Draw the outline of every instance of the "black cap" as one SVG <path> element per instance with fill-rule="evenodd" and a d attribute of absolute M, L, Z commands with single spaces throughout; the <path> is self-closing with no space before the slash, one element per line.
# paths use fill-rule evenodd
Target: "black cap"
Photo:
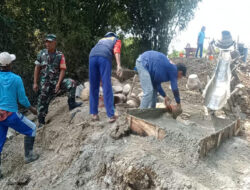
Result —
<path fill-rule="evenodd" d="M 177 71 L 182 71 L 182 75 L 185 76 L 186 76 L 186 73 L 187 69 L 185 65 L 186 64 L 180 63 L 179 63 L 175 66 L 177 66 Z"/>

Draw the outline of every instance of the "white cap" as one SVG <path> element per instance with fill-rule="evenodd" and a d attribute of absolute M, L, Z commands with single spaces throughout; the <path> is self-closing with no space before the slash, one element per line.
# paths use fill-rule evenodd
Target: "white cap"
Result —
<path fill-rule="evenodd" d="M 0 53 L 0 66 L 7 66 L 13 61 L 17 58 L 16 57 L 14 54 L 10 54 L 7 52 L 4 52 Z"/>

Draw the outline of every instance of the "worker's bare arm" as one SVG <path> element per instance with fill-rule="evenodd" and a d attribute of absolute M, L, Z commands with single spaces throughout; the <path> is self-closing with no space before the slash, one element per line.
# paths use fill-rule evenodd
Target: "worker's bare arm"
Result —
<path fill-rule="evenodd" d="M 40 70 L 40 66 L 38 65 L 36 65 L 34 71 L 34 78 L 33 85 L 33 89 L 36 93 L 38 90 L 38 81 Z"/>
<path fill-rule="evenodd" d="M 59 79 L 56 85 L 55 92 L 56 93 L 59 91 L 60 87 L 61 84 L 65 76 L 65 71 L 66 70 L 62 69 L 60 71 Z"/>
<path fill-rule="evenodd" d="M 116 61 L 117 65 L 117 71 L 116 72 L 117 76 L 121 77 L 122 75 L 122 70 L 120 58 L 120 53 L 116 53 L 115 56 Z"/>

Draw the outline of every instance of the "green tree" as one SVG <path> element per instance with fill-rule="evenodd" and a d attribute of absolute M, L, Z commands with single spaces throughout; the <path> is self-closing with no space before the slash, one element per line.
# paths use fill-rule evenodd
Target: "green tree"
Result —
<path fill-rule="evenodd" d="M 133 34 L 138 37 L 142 39 L 144 45 L 149 49 L 157 50 L 166 53 L 168 52 L 168 47 L 175 34 L 179 31 L 184 29 L 187 25 L 189 21 L 193 18 L 195 9 L 197 5 L 201 0 L 147 0 L 149 1 L 139 0 L 136 1 L 132 0 L 121 0 L 120 4 L 125 13 L 123 13 L 124 17 L 129 18 L 128 25 L 122 29 Z"/>
<path fill-rule="evenodd" d="M 177 31 L 184 29 L 189 21 L 193 16 L 195 8 L 200 0 L 150 0 L 146 1 L 140 0 L 61 0 L 2 0 L 0 6 L 0 51 L 8 51 L 17 55 L 14 71 L 23 77 L 24 81 L 29 97 L 34 97 L 32 90 L 33 71 L 34 67 L 34 61 L 38 52 L 43 46 L 43 42 L 45 34 L 50 33 L 55 33 L 58 38 L 58 49 L 62 51 L 65 55 L 68 66 L 67 74 L 77 80 L 85 80 L 88 76 L 88 58 L 90 50 L 105 33 L 109 31 L 118 32 L 123 41 L 122 52 L 122 64 L 130 68 L 134 67 L 136 57 L 144 51 L 152 49 L 167 53 L 169 44 Z M 129 34 L 130 38 L 124 38 Z"/>

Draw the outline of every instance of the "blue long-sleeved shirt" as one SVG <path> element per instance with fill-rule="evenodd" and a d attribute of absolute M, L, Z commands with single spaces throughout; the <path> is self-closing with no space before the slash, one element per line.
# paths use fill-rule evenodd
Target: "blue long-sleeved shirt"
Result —
<path fill-rule="evenodd" d="M 165 93 L 161 86 L 161 83 L 170 81 L 172 90 L 176 101 L 178 103 L 180 103 L 180 99 L 178 87 L 177 78 L 178 74 L 176 65 L 170 63 L 170 62 L 166 56 L 162 53 L 155 51 L 147 51 L 140 55 L 138 59 L 142 62 L 142 64 L 149 72 L 154 87 L 156 87 L 159 93 L 164 97 L 167 95 Z"/>
<path fill-rule="evenodd" d="M 11 112 L 17 112 L 18 110 L 18 102 L 24 106 L 25 107 L 30 107 L 30 103 L 25 93 L 25 91 L 23 83 L 21 77 L 11 72 L 4 72 L 0 71 L 0 109 L 3 110 Z"/>

